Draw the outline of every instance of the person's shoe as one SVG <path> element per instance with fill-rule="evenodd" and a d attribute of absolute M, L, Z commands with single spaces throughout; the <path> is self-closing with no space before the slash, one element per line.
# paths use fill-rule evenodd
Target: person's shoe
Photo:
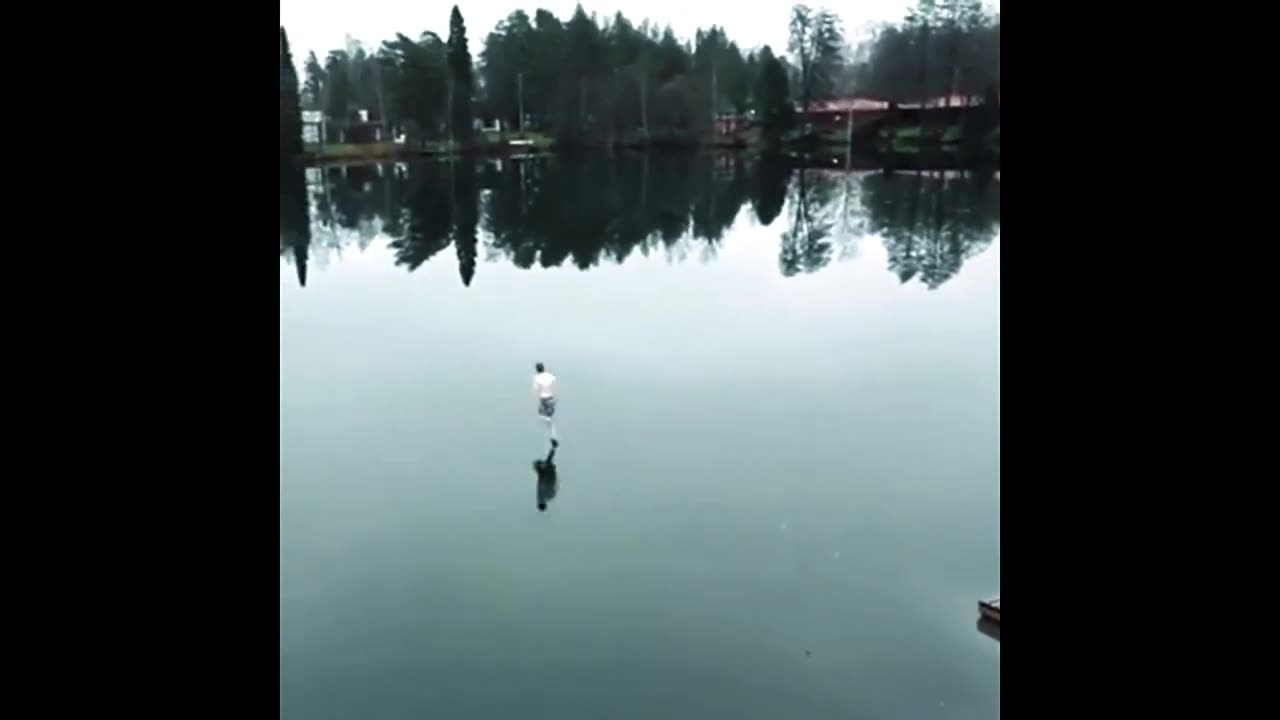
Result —
<path fill-rule="evenodd" d="M 553 438 L 550 442 L 553 449 L 558 448 L 559 444 L 558 440 Z"/>

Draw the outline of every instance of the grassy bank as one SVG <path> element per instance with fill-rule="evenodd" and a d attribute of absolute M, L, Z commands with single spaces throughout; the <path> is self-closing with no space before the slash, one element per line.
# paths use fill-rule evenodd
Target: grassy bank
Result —
<path fill-rule="evenodd" d="M 878 139 L 880 146 L 897 153 L 914 153 L 926 148 L 936 148 L 945 149 L 958 147 L 962 139 L 962 132 L 959 125 L 953 125 L 940 128 L 925 128 L 923 132 L 920 127 L 901 127 L 888 131 L 882 132 Z"/>
<path fill-rule="evenodd" d="M 304 159 L 310 161 L 327 161 L 346 160 L 355 161 L 394 158 L 403 152 L 403 146 L 395 143 L 373 143 L 371 144 L 342 144 L 308 145 L 304 147 Z"/>
<path fill-rule="evenodd" d="M 368 143 L 362 144 L 334 143 L 322 145 L 309 145 L 304 148 L 304 160 L 311 162 L 349 161 L 353 162 L 387 160 L 413 156 L 443 156 L 469 154 L 496 154 L 526 151 L 536 152 L 550 150 L 555 144 L 550 136 L 532 133 L 480 133 L 475 142 L 469 145 L 447 140 L 426 141 L 416 148 L 400 143 Z"/>
<path fill-rule="evenodd" d="M 474 142 L 468 145 L 448 140 L 425 140 L 417 149 L 401 143 L 340 144 L 310 145 L 304 149 L 304 159 L 309 162 L 352 162 L 385 160 L 416 156 L 459 156 L 468 154 L 491 155 L 525 152 L 545 152 L 557 149 L 606 150 L 610 149 L 689 148 L 710 147 L 728 149 L 748 147 L 758 141 L 758 133 L 735 137 L 716 137 L 700 138 L 683 134 L 668 134 L 656 133 L 646 137 L 639 133 L 632 133 L 609 142 L 589 141 L 578 143 L 558 143 L 552 136 L 537 132 L 515 133 L 490 133 L 479 133 Z"/>

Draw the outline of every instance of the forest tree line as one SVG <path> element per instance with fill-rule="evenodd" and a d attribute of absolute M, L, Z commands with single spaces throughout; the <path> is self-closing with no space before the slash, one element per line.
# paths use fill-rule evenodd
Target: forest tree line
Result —
<path fill-rule="evenodd" d="M 850 71 L 846 83 L 860 94 L 898 102 L 942 95 L 954 90 L 960 94 L 989 96 L 998 94 L 1000 71 L 1000 16 L 986 12 L 978 0 L 920 0 L 901 22 L 882 24 L 851 53 Z"/>
<path fill-rule="evenodd" d="M 793 108 L 814 100 L 859 94 L 901 101 L 952 91 L 987 94 L 999 79 L 999 15 L 984 12 L 980 0 L 921 0 L 901 22 L 883 25 L 853 48 L 838 15 L 827 9 L 796 5 L 789 11 L 787 48 L 743 48 L 718 26 L 700 30 L 684 41 L 669 28 L 630 20 L 620 12 L 602 20 L 579 5 L 567 21 L 544 9 L 512 12 L 484 37 L 477 57 L 471 55 L 465 21 L 458 6 L 452 8 L 447 39 L 428 31 L 413 37 L 401 33 L 374 49 L 333 50 L 322 60 L 312 53 L 305 59 L 301 104 L 339 122 L 352 120 L 360 109 L 387 134 L 403 132 L 412 140 L 472 139 L 475 119 L 500 119 L 508 129 L 537 130 L 563 142 L 606 143 L 632 137 L 692 137 L 707 134 L 717 113 L 749 114 L 775 133 L 788 127 Z M 286 92 L 282 59 L 282 96 Z"/>

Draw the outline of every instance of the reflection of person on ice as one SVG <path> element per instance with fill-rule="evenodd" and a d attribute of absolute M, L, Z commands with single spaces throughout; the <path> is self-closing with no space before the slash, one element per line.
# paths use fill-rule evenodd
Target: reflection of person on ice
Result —
<path fill-rule="evenodd" d="M 558 481 L 557 469 L 554 463 L 554 459 L 558 443 L 556 439 L 551 439 L 551 449 L 546 458 L 533 461 L 533 467 L 537 476 L 537 506 L 540 511 L 545 511 L 549 502 L 556 496 Z"/>
<path fill-rule="evenodd" d="M 533 380 L 533 389 L 538 401 L 537 413 L 547 424 L 553 442 L 556 437 L 556 431 L 554 423 L 554 416 L 556 408 L 555 387 L 556 377 L 547 371 L 543 363 L 539 362 L 535 366 L 536 371 Z"/>

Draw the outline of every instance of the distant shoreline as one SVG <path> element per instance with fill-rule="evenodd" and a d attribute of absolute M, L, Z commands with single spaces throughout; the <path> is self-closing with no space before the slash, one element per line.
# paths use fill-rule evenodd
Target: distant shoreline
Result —
<path fill-rule="evenodd" d="M 862 142 L 851 145 L 820 137 L 807 138 L 785 143 L 769 151 L 757 137 L 747 136 L 720 137 L 710 141 L 697 141 L 684 138 L 651 138 L 647 141 L 631 139 L 608 142 L 561 144 L 548 136 L 531 134 L 514 138 L 491 138 L 466 146 L 447 141 L 427 141 L 415 150 L 402 143 L 350 143 L 304 146 L 302 161 L 310 165 L 337 162 L 392 162 L 414 158 L 483 157 L 515 157 L 582 152 L 704 151 L 709 150 L 738 151 L 782 157 L 800 156 L 826 158 L 927 155 L 992 156 L 998 164 L 999 155 L 998 134 L 994 144 L 987 143 L 981 148 L 963 148 L 960 143 L 950 140 L 919 143 L 918 138 L 890 138 L 888 142 Z"/>

